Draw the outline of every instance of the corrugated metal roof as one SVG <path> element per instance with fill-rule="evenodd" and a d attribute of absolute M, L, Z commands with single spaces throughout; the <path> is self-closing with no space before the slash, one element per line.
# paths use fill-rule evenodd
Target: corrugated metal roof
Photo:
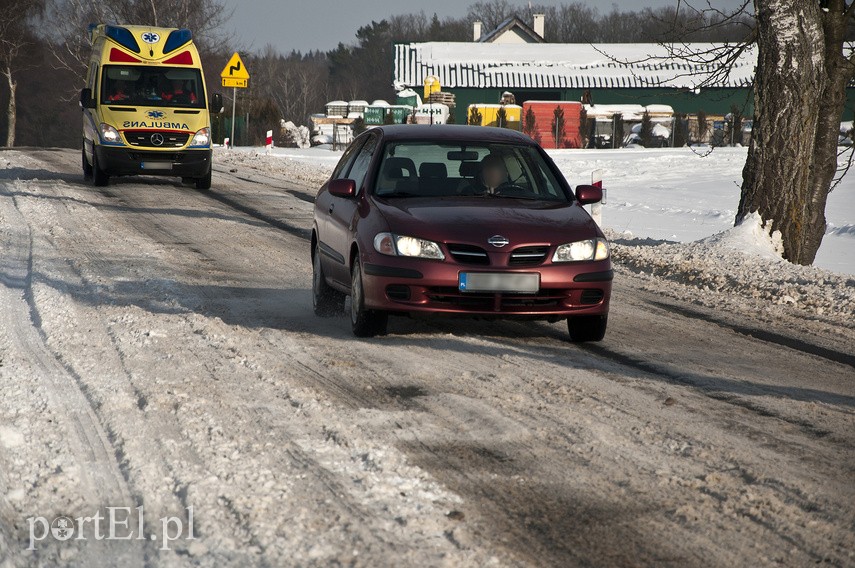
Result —
<path fill-rule="evenodd" d="M 694 61 L 672 56 L 668 48 L 658 44 L 514 44 L 428 42 L 395 45 L 395 82 L 410 87 L 422 86 L 425 76 L 437 75 L 443 88 L 499 88 L 503 89 L 526 88 L 548 89 L 591 88 L 642 88 L 665 87 L 694 89 L 699 85 L 706 87 L 747 87 L 752 83 L 756 59 L 756 49 L 748 49 L 742 53 L 726 77 L 714 57 L 709 62 Z M 690 44 L 678 47 L 682 53 L 698 53 L 727 47 L 713 44 Z"/>

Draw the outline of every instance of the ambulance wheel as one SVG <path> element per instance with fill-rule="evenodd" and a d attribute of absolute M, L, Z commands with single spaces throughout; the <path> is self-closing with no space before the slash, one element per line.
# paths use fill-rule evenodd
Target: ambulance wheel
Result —
<path fill-rule="evenodd" d="M 85 145 L 81 152 L 82 158 L 82 167 L 84 179 L 89 180 L 92 178 L 93 172 L 93 168 L 89 163 L 86 157 L 85 152 Z"/>
<path fill-rule="evenodd" d="M 92 176 L 93 184 L 100 187 L 107 186 L 109 183 L 109 176 L 100 166 L 97 158 L 97 154 L 93 152 Z"/>
<path fill-rule="evenodd" d="M 201 190 L 210 190 L 212 183 L 212 171 L 210 167 L 206 175 L 202 177 L 195 180 L 196 189 Z"/>

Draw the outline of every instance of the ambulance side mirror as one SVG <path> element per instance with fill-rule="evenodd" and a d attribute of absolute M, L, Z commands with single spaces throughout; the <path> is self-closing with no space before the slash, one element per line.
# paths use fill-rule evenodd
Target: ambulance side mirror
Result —
<path fill-rule="evenodd" d="M 214 113 L 220 113 L 224 110 L 223 102 L 223 98 L 221 93 L 213 93 L 211 99 L 210 111 Z"/>
<path fill-rule="evenodd" d="M 95 102 L 92 97 L 92 90 L 89 88 L 85 88 L 81 90 L 80 99 L 80 104 L 81 108 L 95 108 Z"/>

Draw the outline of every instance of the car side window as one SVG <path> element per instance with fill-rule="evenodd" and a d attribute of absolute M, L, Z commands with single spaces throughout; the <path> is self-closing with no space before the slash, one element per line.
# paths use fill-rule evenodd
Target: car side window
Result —
<path fill-rule="evenodd" d="M 358 154 L 358 150 L 363 146 L 365 140 L 358 140 L 351 144 L 345 152 L 336 167 L 330 179 L 345 179 L 350 168 Z"/>
<path fill-rule="evenodd" d="M 361 149 L 350 170 L 347 175 L 348 179 L 353 179 L 356 183 L 357 193 L 361 190 L 364 181 L 368 171 L 374 153 L 377 147 L 378 136 L 370 136 Z"/>

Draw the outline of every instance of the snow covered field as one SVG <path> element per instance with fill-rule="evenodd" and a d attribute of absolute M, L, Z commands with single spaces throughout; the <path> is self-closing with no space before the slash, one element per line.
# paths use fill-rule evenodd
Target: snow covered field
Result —
<path fill-rule="evenodd" d="M 626 237 L 635 237 L 686 243 L 703 239 L 731 228 L 739 201 L 742 172 L 747 152 L 746 148 L 718 148 L 710 152 L 708 148 L 678 148 L 674 149 L 576 150 L 550 151 L 551 155 L 572 184 L 587 183 L 593 170 L 601 169 L 604 185 L 608 190 L 603 220 L 605 226 Z M 830 195 L 826 211 L 828 228 L 815 263 L 818 268 L 855 275 L 855 176 L 847 176 Z"/>

